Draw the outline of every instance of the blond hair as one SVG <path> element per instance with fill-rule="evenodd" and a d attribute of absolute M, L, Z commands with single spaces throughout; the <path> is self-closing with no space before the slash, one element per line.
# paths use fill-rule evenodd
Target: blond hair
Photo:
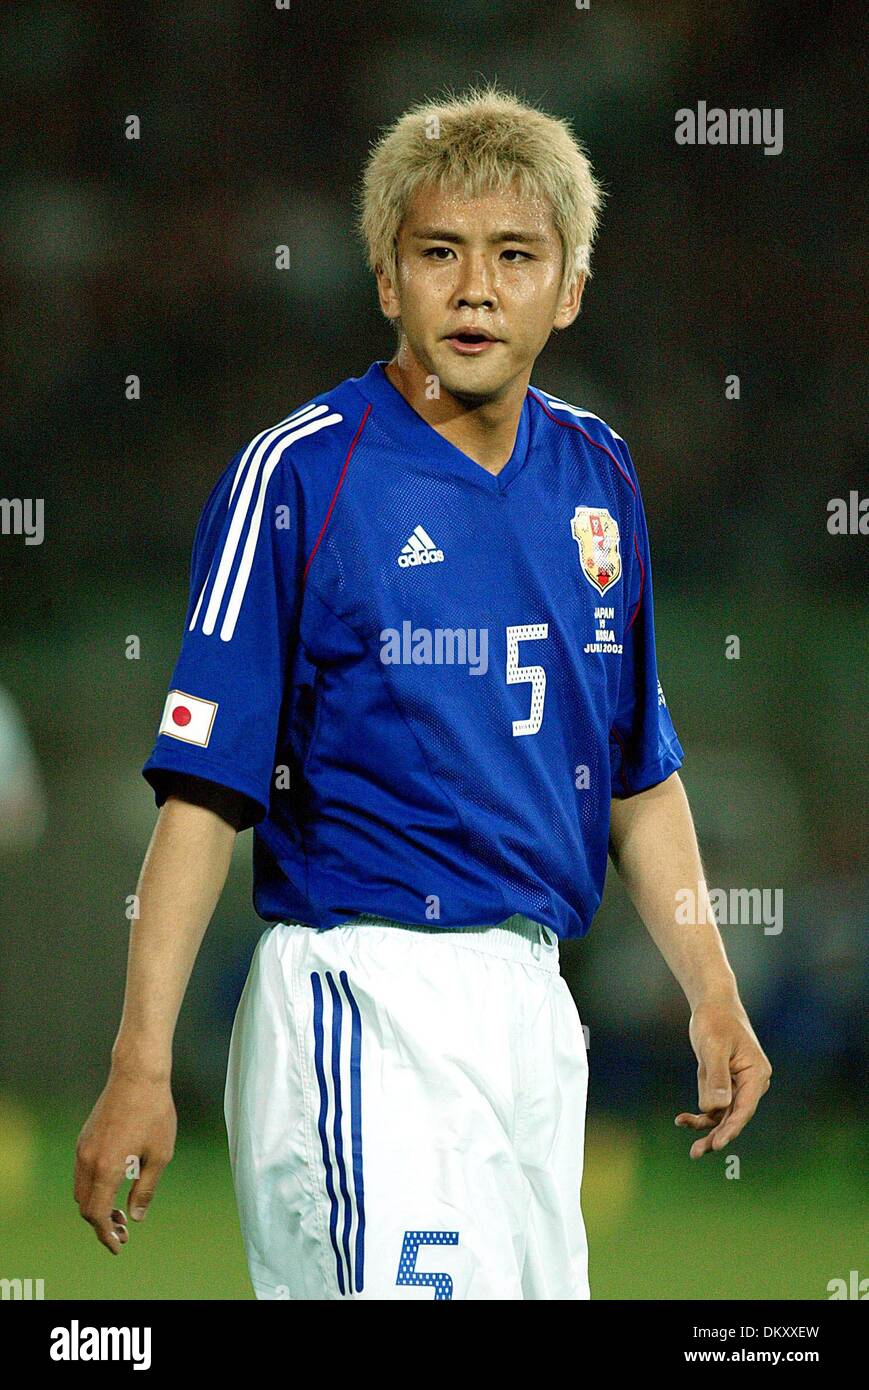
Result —
<path fill-rule="evenodd" d="M 358 230 L 365 244 L 369 269 L 382 268 L 396 286 L 398 232 L 415 193 L 423 187 L 437 186 L 473 198 L 491 190 L 503 190 L 517 180 L 521 196 L 547 198 L 563 251 L 562 293 L 583 271 L 591 279 L 590 257 L 605 191 L 593 174 L 589 160 L 567 121 L 538 111 L 494 83 L 470 88 L 460 97 L 448 92 L 442 100 L 420 102 L 406 111 L 373 146 L 366 161 L 358 205 Z"/>

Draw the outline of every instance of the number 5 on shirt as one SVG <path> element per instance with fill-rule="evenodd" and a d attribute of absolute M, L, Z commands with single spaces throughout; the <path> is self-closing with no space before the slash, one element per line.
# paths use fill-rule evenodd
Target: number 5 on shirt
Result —
<path fill-rule="evenodd" d="M 507 654 L 506 679 L 508 684 L 529 682 L 532 687 L 530 716 L 523 720 L 512 720 L 513 736 L 531 735 L 538 732 L 542 723 L 546 684 L 546 673 L 541 665 L 519 666 L 519 643 L 523 641 L 538 640 L 548 637 L 548 623 L 507 626 Z"/>

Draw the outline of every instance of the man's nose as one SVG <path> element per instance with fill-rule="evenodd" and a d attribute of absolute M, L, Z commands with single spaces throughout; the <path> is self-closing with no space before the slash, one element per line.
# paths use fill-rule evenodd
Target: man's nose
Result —
<path fill-rule="evenodd" d="M 464 261 L 456 292 L 457 302 L 477 306 L 488 303 L 493 303 L 496 297 L 496 291 L 493 272 L 485 256 L 469 256 Z"/>

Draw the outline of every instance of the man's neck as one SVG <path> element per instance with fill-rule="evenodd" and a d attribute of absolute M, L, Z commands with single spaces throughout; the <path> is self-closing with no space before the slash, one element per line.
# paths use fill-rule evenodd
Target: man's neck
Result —
<path fill-rule="evenodd" d="M 512 455 L 515 445 L 521 411 L 525 396 L 525 387 L 521 381 L 514 383 L 502 398 L 475 406 L 469 406 L 442 389 L 439 398 L 432 399 L 425 393 L 431 379 L 415 360 L 398 356 L 387 364 L 385 372 L 392 385 L 400 392 L 419 415 L 449 442 L 495 477 L 500 472 Z"/>

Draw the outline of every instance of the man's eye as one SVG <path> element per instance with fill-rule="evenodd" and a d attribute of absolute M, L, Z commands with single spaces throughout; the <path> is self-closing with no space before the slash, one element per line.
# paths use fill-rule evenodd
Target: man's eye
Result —
<path fill-rule="evenodd" d="M 447 257 L 453 255 L 452 248 L 443 246 L 428 248 L 422 252 L 424 256 L 436 259 L 443 261 Z M 523 260 L 530 260 L 534 258 L 529 254 L 517 248 L 507 248 L 501 254 L 504 256 L 519 257 Z M 512 261 L 511 265 L 518 262 Z"/>

